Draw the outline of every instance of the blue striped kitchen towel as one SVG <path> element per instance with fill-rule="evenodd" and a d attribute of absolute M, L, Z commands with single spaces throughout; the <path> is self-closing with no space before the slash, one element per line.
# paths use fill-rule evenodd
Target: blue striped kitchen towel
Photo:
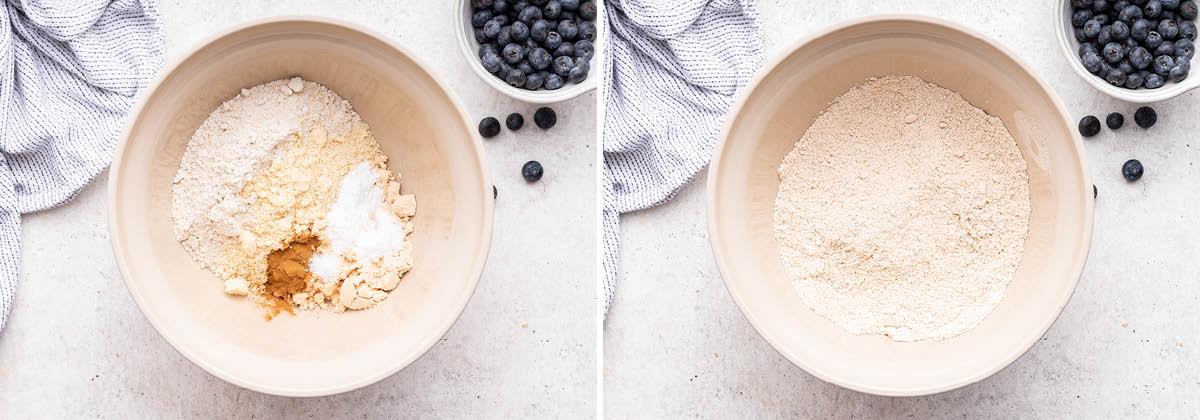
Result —
<path fill-rule="evenodd" d="M 604 68 L 605 109 L 603 125 L 603 266 L 605 273 L 605 314 L 611 302 L 619 269 L 619 214 L 658 205 L 669 200 L 708 163 L 727 112 L 740 88 L 746 86 L 764 63 L 764 49 L 755 0 L 608 0 L 606 7 L 609 29 Z"/>
<path fill-rule="evenodd" d="M 160 17 L 152 0 L 4 0 L 0 20 L 6 30 L 0 34 L 0 216 L 0 330 L 4 326 L 13 303 L 19 275 L 20 243 L 20 215 L 57 206 L 68 201 L 110 163 L 118 135 L 137 94 L 147 87 L 162 65 L 164 47 Z"/>

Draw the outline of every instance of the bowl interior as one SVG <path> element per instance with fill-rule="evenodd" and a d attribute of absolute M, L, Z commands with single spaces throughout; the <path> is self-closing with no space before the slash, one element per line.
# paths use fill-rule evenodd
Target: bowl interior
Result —
<path fill-rule="evenodd" d="M 249 26 L 216 39 L 178 64 L 149 95 L 131 127 L 114 165 L 110 187 L 110 219 L 115 251 L 131 294 L 160 333 L 190 360 L 222 378 L 259 391 L 291 395 L 319 395 L 349 390 L 384 378 L 415 360 L 439 339 L 459 315 L 475 289 L 489 246 L 492 204 L 490 183 L 484 170 L 480 147 L 456 101 L 412 58 L 379 39 L 338 24 L 301 20 L 284 20 Z M 192 133 L 215 107 L 244 88 L 294 75 L 323 84 L 351 102 L 381 144 L 392 169 L 402 175 L 402 191 L 417 195 L 418 205 L 413 241 L 415 265 L 383 305 L 369 310 L 343 313 L 301 312 L 297 316 L 281 315 L 268 323 L 258 305 L 223 294 L 221 280 L 199 267 L 173 237 L 171 211 L 172 180 Z"/>
<path fill-rule="evenodd" d="M 1200 77 L 1190 76 L 1178 83 L 1168 82 L 1163 86 L 1157 89 L 1128 89 L 1110 85 L 1103 79 L 1089 72 L 1084 68 L 1079 55 L 1080 42 L 1076 40 L 1071 19 L 1072 11 L 1071 0 L 1060 0 L 1054 16 L 1056 29 L 1060 46 L 1070 67 L 1089 84 L 1112 97 L 1126 101 L 1138 103 L 1149 103 L 1161 101 L 1172 98 L 1200 86 Z M 1190 61 L 1192 65 L 1198 64 L 1195 55 Z"/>
<path fill-rule="evenodd" d="M 753 325 L 783 355 L 820 378 L 860 391 L 891 395 L 916 395 L 938 392 L 977 381 L 1001 369 L 1029 348 L 1046 330 L 1066 304 L 1079 277 L 1090 240 L 1092 196 L 1077 137 L 1054 98 L 1026 69 L 992 44 L 943 24 L 912 18 L 880 18 L 842 26 L 793 50 L 765 73 L 732 118 L 710 174 L 709 220 L 714 250 L 728 289 Z M 873 76 L 913 75 L 960 93 L 969 102 L 1002 119 L 1028 162 L 1032 212 L 1024 256 L 1001 304 L 976 328 L 950 340 L 900 343 L 881 336 L 853 335 L 812 311 L 796 294 L 781 263 L 772 228 L 773 207 L 779 181 L 776 171 L 783 158 L 810 125 L 835 97 Z"/>
<path fill-rule="evenodd" d="M 605 8 L 602 2 L 597 0 L 597 16 L 595 21 L 597 28 L 594 55 L 590 62 L 592 70 L 584 81 L 577 84 L 566 82 L 562 88 L 555 90 L 542 90 L 532 91 L 513 87 L 484 69 L 478 55 L 480 44 L 475 38 L 471 21 L 472 11 L 471 0 L 462 0 L 458 2 L 459 8 L 455 17 L 460 20 L 456 24 L 460 47 L 467 65 L 488 85 L 515 99 L 531 103 L 546 104 L 564 101 L 596 88 L 601 77 L 600 70 L 600 62 L 604 47 L 603 40 L 607 32 L 606 25 L 602 24 L 605 18 Z"/>

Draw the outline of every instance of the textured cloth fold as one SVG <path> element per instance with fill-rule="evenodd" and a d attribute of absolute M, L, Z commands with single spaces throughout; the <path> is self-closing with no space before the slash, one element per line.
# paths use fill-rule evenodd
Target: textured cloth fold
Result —
<path fill-rule="evenodd" d="M 19 275 L 20 214 L 52 208 L 69 200 L 110 163 L 118 136 L 137 94 L 148 86 L 163 63 L 163 44 L 161 22 L 153 0 L 5 0 L 0 20 L 6 30 L 0 33 L 0 162 L 0 272 L 0 330 L 5 325 L 15 294 Z"/>
<path fill-rule="evenodd" d="M 617 282 L 619 266 L 619 214 L 648 208 L 669 200 L 708 163 L 726 114 L 740 88 L 748 84 L 765 60 L 755 0 L 608 0 L 606 6 L 609 34 L 604 67 L 605 110 L 603 125 L 604 168 L 602 181 L 605 312 L 609 306 Z"/>

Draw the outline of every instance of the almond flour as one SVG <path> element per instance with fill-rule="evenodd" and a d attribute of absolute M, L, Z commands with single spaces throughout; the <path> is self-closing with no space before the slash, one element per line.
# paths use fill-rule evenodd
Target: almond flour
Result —
<path fill-rule="evenodd" d="M 853 334 L 882 334 L 898 341 L 939 340 L 956 336 L 976 326 L 998 305 L 1021 260 L 1031 210 L 1025 161 L 1002 121 L 971 105 L 956 93 L 912 76 L 891 76 L 870 80 L 837 98 L 811 125 L 777 169 L 781 182 L 774 209 L 774 229 L 782 260 L 798 294 L 809 307 Z"/>
<path fill-rule="evenodd" d="M 228 295 L 246 295 L 269 309 L 268 318 L 283 310 L 324 308 L 338 312 L 348 309 L 364 309 L 383 301 L 412 265 L 411 246 L 407 241 L 416 204 L 412 196 L 401 196 L 399 181 L 387 168 L 387 161 L 369 130 L 346 101 L 319 84 L 293 77 L 246 89 L 213 112 L 190 139 L 175 180 L 172 211 L 176 237 L 198 263 L 223 279 Z M 364 168 L 369 174 L 379 217 L 391 217 L 397 227 L 388 256 L 405 262 L 381 266 L 378 261 L 342 257 L 356 255 L 356 249 L 342 250 L 325 264 L 340 268 L 335 276 L 315 277 L 309 267 L 311 256 L 326 253 L 335 236 L 326 227 L 344 178 L 355 168 Z M 366 282 L 351 275 L 370 270 L 385 281 Z M 341 289 L 345 281 L 353 295 L 343 300 Z M 368 300 L 355 300 L 360 291 Z"/>

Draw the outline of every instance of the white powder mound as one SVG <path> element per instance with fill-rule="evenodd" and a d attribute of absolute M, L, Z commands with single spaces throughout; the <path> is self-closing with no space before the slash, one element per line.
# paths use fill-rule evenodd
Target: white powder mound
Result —
<path fill-rule="evenodd" d="M 799 296 L 811 308 L 853 334 L 884 334 L 898 341 L 939 340 L 954 337 L 976 326 L 998 305 L 1021 259 L 1030 215 L 1030 200 L 1025 161 L 1002 121 L 971 105 L 956 93 L 912 76 L 874 78 L 837 98 L 812 124 L 777 170 L 781 181 L 774 209 L 775 236 L 781 248 L 781 258 Z"/>
<path fill-rule="evenodd" d="M 348 102 L 320 84 L 295 78 L 290 80 L 280 80 L 245 89 L 213 111 L 194 133 L 187 146 L 174 181 L 172 204 L 175 237 L 203 267 L 222 273 L 222 253 L 237 244 L 237 236 L 251 219 L 248 210 L 251 206 L 249 199 L 237 193 L 283 149 L 279 145 L 294 134 L 305 132 L 320 124 L 335 137 L 346 134 L 359 119 Z"/>
<path fill-rule="evenodd" d="M 321 236 L 328 243 L 328 251 L 311 256 L 309 269 L 312 274 L 327 282 L 336 282 L 345 270 L 343 262 L 348 251 L 353 250 L 353 259 L 360 261 L 377 261 L 399 252 L 404 246 L 407 233 L 404 223 L 385 205 L 384 191 L 375 184 L 379 177 L 379 171 L 364 161 L 350 171 L 341 181 L 336 200 L 325 218 L 325 228 Z"/>

